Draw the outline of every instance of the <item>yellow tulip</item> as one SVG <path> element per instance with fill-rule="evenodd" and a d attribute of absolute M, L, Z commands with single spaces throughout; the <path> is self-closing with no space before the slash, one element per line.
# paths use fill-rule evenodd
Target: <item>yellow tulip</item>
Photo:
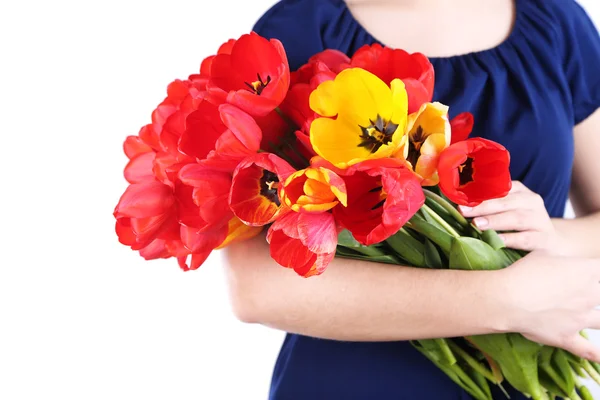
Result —
<path fill-rule="evenodd" d="M 403 139 L 399 150 L 395 153 L 395 157 L 405 159 L 413 170 L 422 180 L 421 184 L 424 186 L 432 186 L 437 184 L 439 180 L 437 169 L 439 156 L 442 151 L 451 144 L 451 130 L 448 118 L 448 107 L 440 103 L 436 102 L 423 104 L 418 111 L 408 116 L 407 134 Z"/>
<path fill-rule="evenodd" d="M 339 73 L 334 80 L 323 82 L 310 95 L 310 108 L 322 117 L 313 120 L 310 130 L 310 141 L 316 153 L 339 168 L 344 168 L 365 160 L 389 157 L 398 149 L 406 130 L 408 101 L 404 83 L 398 79 L 394 79 L 389 86 L 373 74 L 359 68 L 350 68 Z"/>

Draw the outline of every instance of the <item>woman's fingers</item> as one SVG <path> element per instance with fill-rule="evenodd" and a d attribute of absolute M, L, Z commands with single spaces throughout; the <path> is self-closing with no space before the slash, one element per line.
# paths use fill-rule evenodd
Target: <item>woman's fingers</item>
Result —
<path fill-rule="evenodd" d="M 505 198 L 494 199 L 483 202 L 479 205 L 471 208 L 460 206 L 459 209 L 465 217 L 475 217 L 501 213 L 504 212 L 518 209 L 529 210 L 544 209 L 542 197 L 530 191 L 520 191 L 518 192 L 509 193 Z"/>
<path fill-rule="evenodd" d="M 532 251 L 540 248 L 544 248 L 546 244 L 546 239 L 545 235 L 541 232 L 537 231 L 522 231 L 524 232 L 508 233 L 503 233 L 499 235 L 502 240 L 507 248 L 529 251 Z"/>
<path fill-rule="evenodd" d="M 515 231 L 538 230 L 545 228 L 546 220 L 532 211 L 524 209 L 518 209 L 505 212 L 477 217 L 473 219 L 473 222 L 479 229 L 484 230 L 492 229 L 498 231 L 504 231 L 511 230 Z"/>
<path fill-rule="evenodd" d="M 584 338 L 579 334 L 575 334 L 567 339 L 563 343 L 559 343 L 558 346 L 576 355 L 588 360 L 595 362 L 600 362 L 600 348 L 599 348 L 588 340 Z"/>

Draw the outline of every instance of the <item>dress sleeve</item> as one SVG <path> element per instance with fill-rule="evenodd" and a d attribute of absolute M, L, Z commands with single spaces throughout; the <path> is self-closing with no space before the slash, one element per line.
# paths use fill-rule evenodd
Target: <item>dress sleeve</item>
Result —
<path fill-rule="evenodd" d="M 593 113 L 596 109 L 600 108 L 600 36 L 598 30 L 584 9 L 574 0 L 560 0 L 562 14 L 564 39 L 563 48 L 563 59 L 565 72 L 571 92 L 575 125 L 583 121 Z"/>
<path fill-rule="evenodd" d="M 262 36 L 269 39 L 274 38 L 281 41 L 286 51 L 291 70 L 295 70 L 308 61 L 311 56 L 324 49 L 321 35 L 322 27 L 329 19 L 332 12 L 330 3 L 319 0 L 280 0 L 262 16 L 254 25 L 253 31 Z"/>

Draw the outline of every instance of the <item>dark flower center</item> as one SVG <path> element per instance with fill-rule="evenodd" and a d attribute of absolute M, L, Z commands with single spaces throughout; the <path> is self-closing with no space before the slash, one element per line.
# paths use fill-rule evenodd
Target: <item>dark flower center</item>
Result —
<path fill-rule="evenodd" d="M 424 137 L 424 133 L 422 127 L 418 126 L 416 131 L 409 139 L 409 147 L 408 151 L 407 160 L 411 165 L 414 170 L 421 154 L 420 150 L 425 138 Z"/>
<path fill-rule="evenodd" d="M 276 174 L 270 171 L 264 170 L 262 176 L 260 180 L 260 194 L 278 206 L 280 206 L 280 200 L 278 194 L 279 179 Z"/>
<path fill-rule="evenodd" d="M 257 81 L 251 82 L 253 83 L 243 82 L 249 87 L 250 91 L 258 95 L 261 95 L 262 91 L 266 88 L 271 81 L 271 79 L 270 75 L 267 76 L 266 81 L 263 81 L 259 73 L 257 73 Z"/>
<path fill-rule="evenodd" d="M 473 181 L 473 158 L 469 157 L 468 157 L 466 161 L 458 167 L 459 171 L 459 182 L 460 186 L 464 186 L 468 183 Z"/>
<path fill-rule="evenodd" d="M 373 206 L 372 205 L 371 210 L 375 210 L 383 206 L 385 202 L 387 197 L 383 192 L 383 187 L 379 181 L 380 185 L 370 190 L 369 189 L 369 193 L 377 193 L 379 201 Z"/>
<path fill-rule="evenodd" d="M 360 126 L 361 130 L 360 141 L 359 147 L 364 147 L 372 153 L 377 152 L 382 145 L 387 145 L 392 139 L 393 135 L 399 124 L 395 124 L 390 121 L 385 121 L 378 115 L 375 121 L 370 120 L 370 125 L 366 127 Z"/>

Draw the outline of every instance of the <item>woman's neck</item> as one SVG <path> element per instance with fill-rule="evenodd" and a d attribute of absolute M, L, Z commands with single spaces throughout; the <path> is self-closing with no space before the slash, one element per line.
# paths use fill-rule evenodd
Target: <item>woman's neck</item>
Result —
<path fill-rule="evenodd" d="M 512 31 L 515 20 L 516 11 L 515 0 L 350 0 L 346 0 L 346 4 L 356 20 L 378 40 L 387 46 L 404 49 L 410 52 L 421 52 L 431 57 L 446 57 L 494 48 L 504 41 Z"/>

